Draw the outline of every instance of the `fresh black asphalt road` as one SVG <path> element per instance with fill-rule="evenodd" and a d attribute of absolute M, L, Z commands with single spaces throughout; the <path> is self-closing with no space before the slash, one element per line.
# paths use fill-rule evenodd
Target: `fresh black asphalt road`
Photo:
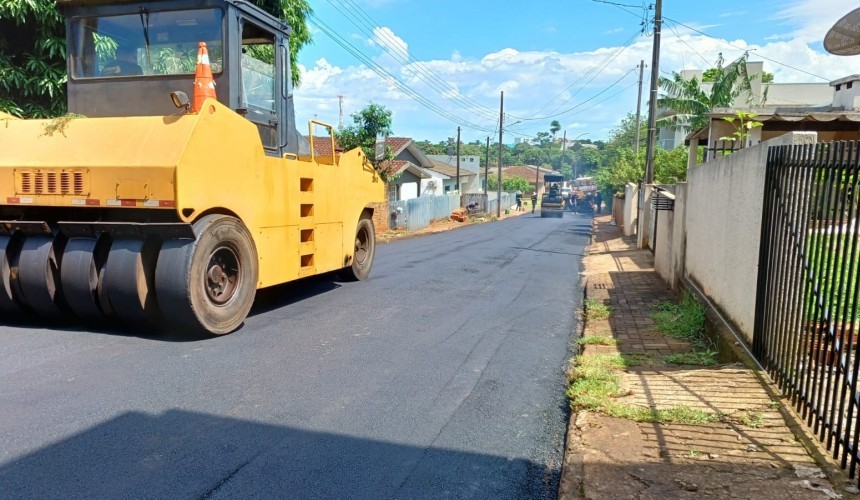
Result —
<path fill-rule="evenodd" d="M 582 253 L 590 232 L 590 216 L 566 214 L 563 220 L 527 215 L 378 246 L 373 272 L 366 282 L 343 283 L 333 276 L 317 277 L 260 292 L 251 316 L 240 330 L 228 336 L 203 340 L 45 324 L 0 324 L 0 498 L 364 498 L 556 498 L 567 415 L 564 376 L 581 296 L 579 273 Z"/>

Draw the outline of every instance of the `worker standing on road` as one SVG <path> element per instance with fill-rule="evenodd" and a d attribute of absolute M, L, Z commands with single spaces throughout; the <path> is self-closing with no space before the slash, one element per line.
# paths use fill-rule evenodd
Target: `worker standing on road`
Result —
<path fill-rule="evenodd" d="M 522 193 L 519 191 L 517 191 L 515 197 L 516 201 L 517 211 L 523 211 L 522 204 Z"/>
<path fill-rule="evenodd" d="M 532 205 L 532 213 L 534 213 L 537 202 L 537 192 L 535 191 L 531 197 Z"/>

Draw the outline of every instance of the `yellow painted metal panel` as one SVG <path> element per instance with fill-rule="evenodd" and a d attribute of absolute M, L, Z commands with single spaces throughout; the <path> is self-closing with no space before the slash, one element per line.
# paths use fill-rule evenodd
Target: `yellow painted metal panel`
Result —
<path fill-rule="evenodd" d="M 347 151 L 330 164 L 265 156 L 255 125 L 214 100 L 207 100 L 200 114 L 164 117 L 94 118 L 54 120 L 6 120 L 0 124 L 0 206 L 10 199 L 42 206 L 90 206 L 90 202 L 133 210 L 140 207 L 174 208 L 177 218 L 191 223 L 205 213 L 218 212 L 236 214 L 253 236 L 259 259 L 259 288 L 285 282 L 312 273 L 328 271 L 349 265 L 354 246 L 354 231 L 361 213 L 369 203 L 385 201 L 384 184 L 359 150 Z M 63 191 L 63 174 L 73 181 L 79 173 L 80 188 L 73 192 Z M 301 244 L 302 229 L 313 230 L 312 242 Z M 46 187 L 49 179 L 62 185 L 52 191 Z M 302 206 L 313 212 L 311 217 L 302 217 Z M 55 220 L 62 220 L 62 212 L 58 211 Z M 35 181 L 45 182 L 37 189 Z"/>

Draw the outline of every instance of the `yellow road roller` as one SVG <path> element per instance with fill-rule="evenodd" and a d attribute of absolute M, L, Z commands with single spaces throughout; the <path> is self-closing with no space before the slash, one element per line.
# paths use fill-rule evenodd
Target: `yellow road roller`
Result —
<path fill-rule="evenodd" d="M 374 208 L 385 199 L 384 183 L 360 150 L 337 152 L 330 127 L 317 122 L 309 123 L 309 141 L 298 133 L 294 118 L 288 46 L 289 26 L 242 0 L 175 0 L 146 2 L 58 0 L 66 18 L 69 116 L 47 120 L 0 118 L 0 323 L 25 317 L 75 318 L 219 335 L 236 331 L 249 313 L 257 289 L 339 269 L 348 279 L 361 280 L 370 274 L 375 252 Z M 187 96 L 195 94 L 201 42 L 205 44 L 214 92 L 191 105 Z M 314 131 L 327 127 L 328 136 L 314 144 Z"/>

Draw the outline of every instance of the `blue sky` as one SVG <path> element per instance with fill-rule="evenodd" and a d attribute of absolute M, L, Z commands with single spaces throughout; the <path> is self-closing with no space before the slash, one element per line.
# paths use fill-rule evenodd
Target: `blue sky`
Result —
<path fill-rule="evenodd" d="M 586 0 L 535 0 L 528 2 L 474 0 L 312 0 L 314 43 L 304 48 L 298 58 L 303 71 L 303 85 L 296 90 L 297 114 L 301 124 L 311 118 L 338 124 L 338 95 L 343 95 L 344 122 L 350 124 L 350 115 L 373 101 L 392 109 L 394 135 L 439 141 L 455 135 L 459 124 L 465 142 L 497 136 L 499 93 L 505 90 L 505 143 L 549 129 L 550 120 L 558 120 L 569 137 L 604 139 L 626 114 L 635 112 L 639 60 L 650 66 L 652 38 L 640 32 L 644 4 L 626 0 L 609 3 Z M 680 0 L 663 0 L 664 25 L 660 69 L 663 75 L 684 69 L 705 69 L 712 66 L 721 52 L 729 62 L 750 49 L 750 60 L 764 60 L 764 70 L 775 74 L 775 82 L 825 82 L 860 72 L 860 57 L 834 57 L 823 50 L 821 41 L 831 24 L 859 5 L 853 0 L 754 0 L 721 4 Z M 650 68 L 646 68 L 643 98 L 644 108 Z M 342 39 L 337 44 L 324 30 L 334 32 Z"/>

